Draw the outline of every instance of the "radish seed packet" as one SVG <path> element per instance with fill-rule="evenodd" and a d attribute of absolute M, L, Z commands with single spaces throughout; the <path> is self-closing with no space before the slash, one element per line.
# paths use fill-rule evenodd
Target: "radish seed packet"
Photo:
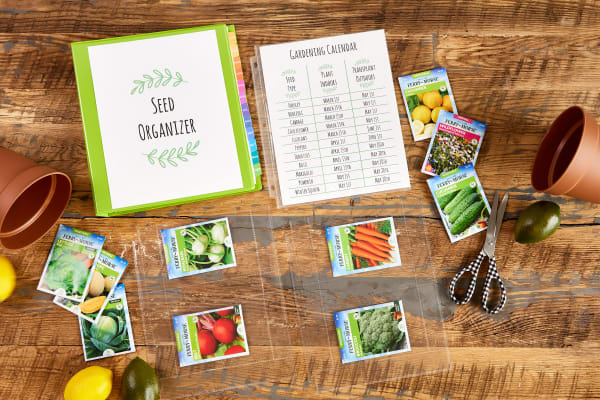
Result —
<path fill-rule="evenodd" d="M 175 336 L 179 360 L 181 367 L 248 355 L 249 350 L 243 317 L 241 304 L 228 307 L 197 313 L 182 315 L 173 317 Z"/>

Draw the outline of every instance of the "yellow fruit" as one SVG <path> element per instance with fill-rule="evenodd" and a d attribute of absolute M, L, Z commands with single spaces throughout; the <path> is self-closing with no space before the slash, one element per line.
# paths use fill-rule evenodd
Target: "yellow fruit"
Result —
<path fill-rule="evenodd" d="M 412 128 L 413 132 L 416 136 L 421 135 L 424 129 L 424 123 L 420 120 L 416 119 L 418 120 L 414 120 L 412 124 Z"/>
<path fill-rule="evenodd" d="M 16 285 L 16 277 L 14 269 L 10 261 L 5 257 L 0 255 L 0 303 L 7 299 L 12 293 Z"/>
<path fill-rule="evenodd" d="M 433 109 L 442 105 L 442 97 L 438 90 L 434 90 L 436 91 L 431 91 L 424 94 L 422 102 L 425 105 L 431 109 Z"/>
<path fill-rule="evenodd" d="M 95 270 L 93 273 L 88 292 L 89 296 L 94 297 L 98 296 L 102 294 L 104 290 L 104 279 L 103 275 L 99 272 Z"/>
<path fill-rule="evenodd" d="M 428 123 L 430 124 L 426 124 L 424 128 L 424 132 L 423 132 L 426 137 L 430 137 L 434 134 L 433 133 L 435 126 L 435 124 L 433 123 Z"/>
<path fill-rule="evenodd" d="M 425 93 L 417 93 L 418 98 L 421 103 L 423 100 L 423 94 Z"/>
<path fill-rule="evenodd" d="M 442 107 L 448 111 L 452 111 L 453 107 L 452 106 L 451 100 L 449 95 L 445 95 L 443 98 L 442 105 Z"/>
<path fill-rule="evenodd" d="M 65 400 L 106 400 L 112 390 L 112 382 L 113 374 L 110 369 L 95 366 L 85 368 L 80 371 L 71 377 L 65 388 Z"/>
<path fill-rule="evenodd" d="M 425 124 L 429 122 L 431 119 L 431 112 L 429 108 L 425 106 L 421 105 L 416 107 L 413 111 L 411 115 L 413 120 L 419 120 Z"/>
<path fill-rule="evenodd" d="M 434 122 L 438 122 L 437 121 L 440 111 L 444 108 L 442 107 L 438 107 L 434 108 L 431 114 L 431 117 Z"/>
<path fill-rule="evenodd" d="M 454 111 L 452 107 L 450 107 L 442 106 L 443 109 L 449 112 L 453 113 Z"/>
<path fill-rule="evenodd" d="M 94 297 L 87 300 L 83 302 L 79 305 L 80 311 L 86 314 L 89 314 L 100 310 L 106 299 L 106 296 L 97 296 L 99 297 Z"/>

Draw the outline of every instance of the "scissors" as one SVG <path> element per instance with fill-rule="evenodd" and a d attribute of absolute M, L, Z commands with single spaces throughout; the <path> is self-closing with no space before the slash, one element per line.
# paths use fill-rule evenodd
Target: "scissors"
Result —
<path fill-rule="evenodd" d="M 463 305 L 470 301 L 474 293 L 478 273 L 484 259 L 488 256 L 489 262 L 488 271 L 485 279 L 482 298 L 483 307 L 486 312 L 491 314 L 495 314 L 502 310 L 506 301 L 506 290 L 502 280 L 497 270 L 494 252 L 496 244 L 503 220 L 503 217 L 508 199 L 508 193 L 505 193 L 499 207 L 498 204 L 499 197 L 498 192 L 496 192 L 493 203 L 490 216 L 488 220 L 488 227 L 484 244 L 482 249 L 478 256 L 467 266 L 461 268 L 451 281 L 449 288 L 450 295 L 453 301 L 459 305 Z M 459 299 L 456 295 L 455 290 L 456 283 L 466 271 L 472 274 L 470 279 L 466 295 L 463 299 Z M 500 289 L 501 294 L 499 302 L 491 310 L 488 306 L 488 302 L 490 287 L 494 280 L 496 280 Z"/>

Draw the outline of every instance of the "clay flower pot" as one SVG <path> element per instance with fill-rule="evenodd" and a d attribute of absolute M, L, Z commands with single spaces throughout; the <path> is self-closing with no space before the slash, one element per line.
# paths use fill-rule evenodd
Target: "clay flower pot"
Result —
<path fill-rule="evenodd" d="M 44 235 L 62 215 L 69 201 L 72 187 L 70 178 L 66 174 L 58 172 L 47 166 L 39 166 L 34 162 L 10 150 L 0 147 L 0 243 L 3 247 L 13 250 L 23 248 L 31 244 Z"/>
<path fill-rule="evenodd" d="M 579 106 L 573 106 L 561 113 L 552 124 L 540 143 L 535 159 L 531 177 L 532 185 L 536 191 L 557 195 L 566 195 L 590 202 L 600 203 L 600 127 L 594 117 L 586 113 Z"/>

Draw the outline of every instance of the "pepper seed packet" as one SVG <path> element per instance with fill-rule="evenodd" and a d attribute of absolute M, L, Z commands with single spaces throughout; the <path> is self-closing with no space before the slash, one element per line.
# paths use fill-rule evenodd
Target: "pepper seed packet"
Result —
<path fill-rule="evenodd" d="M 401 265 L 401 260 L 399 252 L 393 218 L 378 219 L 351 224 L 326 228 L 326 233 L 331 263 L 334 277 L 387 268 Z"/>
<path fill-rule="evenodd" d="M 397 301 L 334 313 L 337 336 L 341 354 L 342 363 L 347 363 L 411 351 L 410 343 L 406 324 L 402 301 Z"/>
<path fill-rule="evenodd" d="M 130 317 L 123 283 L 119 283 L 116 287 L 101 315 L 99 319 L 95 324 L 83 318 L 79 318 L 81 336 L 84 350 L 84 355 L 85 361 L 89 361 L 104 358 L 135 352 L 135 346 Z"/>
<path fill-rule="evenodd" d="M 234 249 L 227 217 L 211 221 L 162 230 L 161 232 L 169 279 L 202 273 L 236 266 Z"/>
<path fill-rule="evenodd" d="M 51 250 L 38 285 L 38 290 L 68 299 L 80 302 L 87 296 L 88 290 L 96 265 L 97 260 L 104 242 L 105 237 L 63 225 L 60 225 Z"/>
<path fill-rule="evenodd" d="M 121 278 L 128 263 L 127 261 L 103 249 L 99 255 L 95 270 L 94 270 L 86 299 L 81 303 L 77 302 L 57 296 L 54 299 L 54 303 L 83 318 L 93 323 L 96 323 L 103 311 Z"/>
<path fill-rule="evenodd" d="M 472 163 L 469 163 L 458 168 L 429 179 L 427 181 L 445 228 L 452 243 L 487 229 L 487 222 L 490 212 L 490 207 Z"/>
<path fill-rule="evenodd" d="M 421 172 L 435 176 L 453 169 L 468 163 L 475 165 L 476 160 L 481 147 L 483 138 L 486 128 L 486 124 L 445 111 L 441 111 L 434 129 L 434 133 L 429 145 L 428 151 L 423 164 Z"/>
<path fill-rule="evenodd" d="M 178 354 L 181 367 L 248 355 L 249 351 L 241 305 L 228 307 L 197 313 L 182 315 L 173 317 L 174 328 Z"/>
<path fill-rule="evenodd" d="M 414 140 L 418 141 L 430 138 L 432 136 L 435 124 L 441 111 L 444 110 L 454 113 L 458 113 L 455 103 L 447 73 L 445 68 L 439 68 L 404 76 L 398 78 Z"/>

